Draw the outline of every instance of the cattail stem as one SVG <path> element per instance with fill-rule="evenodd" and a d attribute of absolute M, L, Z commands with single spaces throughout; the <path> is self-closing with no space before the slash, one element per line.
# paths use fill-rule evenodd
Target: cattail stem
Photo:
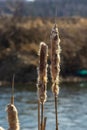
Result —
<path fill-rule="evenodd" d="M 55 94 L 55 113 L 56 125 L 56 130 L 58 130 L 58 120 L 57 107 L 57 96 Z"/>
<path fill-rule="evenodd" d="M 14 104 L 14 96 L 12 96 L 11 99 L 11 104 Z"/>
<path fill-rule="evenodd" d="M 42 102 L 41 107 L 41 130 L 45 130 L 43 129 L 44 127 L 44 115 L 43 117 L 44 111 L 44 104 Z"/>
<path fill-rule="evenodd" d="M 50 36 L 51 40 L 51 70 L 52 84 L 52 91 L 54 95 L 55 105 L 55 112 L 56 126 L 56 130 L 58 130 L 58 122 L 57 107 L 57 97 L 59 93 L 59 80 L 60 66 L 60 41 L 58 29 L 56 23 L 55 23 L 54 27 L 52 29 L 51 34 L 51 38 Z"/>
<path fill-rule="evenodd" d="M 40 101 L 38 99 L 38 130 L 40 130 Z"/>
<path fill-rule="evenodd" d="M 11 104 L 14 104 L 14 84 L 15 74 L 13 74 L 12 85 L 12 91 L 11 95 L 12 93 L 11 98 Z"/>
<path fill-rule="evenodd" d="M 47 117 L 45 117 L 44 120 L 44 130 L 46 130 L 46 125 Z"/>

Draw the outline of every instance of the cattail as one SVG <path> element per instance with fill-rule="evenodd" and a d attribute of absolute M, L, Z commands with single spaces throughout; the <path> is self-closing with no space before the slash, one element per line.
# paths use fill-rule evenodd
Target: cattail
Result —
<path fill-rule="evenodd" d="M 20 129 L 19 126 L 18 113 L 17 109 L 16 108 L 13 104 L 9 104 L 7 107 L 8 118 L 9 128 L 8 130 L 19 130 Z"/>
<path fill-rule="evenodd" d="M 52 29 L 50 38 L 51 40 L 51 70 L 52 84 L 52 92 L 56 95 L 58 95 L 59 91 L 59 80 L 60 66 L 60 44 L 59 46 L 60 41 L 59 36 L 58 29 L 56 25 L 56 23 Z"/>
<path fill-rule="evenodd" d="M 18 112 L 14 104 L 14 81 L 15 75 L 13 75 L 12 86 L 12 92 L 11 99 L 11 103 L 7 105 L 7 106 L 8 120 L 9 126 L 8 130 L 19 130 L 20 129 L 18 116 Z"/>
<path fill-rule="evenodd" d="M 0 130 L 4 130 L 4 128 L 0 127 Z"/>
<path fill-rule="evenodd" d="M 56 126 L 56 130 L 58 130 L 58 122 L 57 107 L 57 98 L 59 91 L 59 80 L 60 66 L 60 45 L 59 44 L 60 42 L 58 29 L 56 25 L 56 23 L 52 29 L 50 38 L 51 42 L 51 70 L 52 84 L 52 91 L 54 95 L 55 103 L 55 112 Z"/>
<path fill-rule="evenodd" d="M 46 100 L 47 96 L 46 92 L 47 94 L 46 88 L 47 90 L 47 60 L 48 50 L 48 46 L 43 42 L 40 43 L 39 57 L 39 61 L 38 74 L 38 82 L 37 86 L 38 94 L 38 130 L 42 130 L 46 129 L 44 128 L 46 123 L 45 124 L 44 114 L 43 116 L 44 110 L 44 103 Z M 40 106 L 39 106 L 41 103 L 41 118 L 40 115 Z M 41 126 L 40 123 L 40 117 L 41 119 Z"/>
<path fill-rule="evenodd" d="M 45 102 L 47 97 L 46 93 L 48 92 L 46 92 L 47 86 L 47 61 L 48 49 L 47 45 L 43 42 L 41 42 L 40 47 L 39 53 L 40 57 L 39 60 L 38 75 L 38 82 L 37 86 L 38 90 L 38 96 L 40 103 L 44 103 Z"/>

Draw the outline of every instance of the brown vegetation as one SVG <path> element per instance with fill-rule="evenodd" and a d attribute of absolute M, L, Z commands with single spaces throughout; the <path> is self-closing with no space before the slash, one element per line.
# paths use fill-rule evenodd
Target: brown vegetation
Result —
<path fill-rule="evenodd" d="M 1 19 L 0 20 L 0 81 L 10 81 L 13 74 L 14 73 L 16 73 L 16 82 L 27 82 L 30 80 L 35 81 L 37 73 L 36 68 L 38 61 L 38 53 L 39 43 L 44 40 L 48 45 L 50 48 L 50 39 L 49 41 L 50 33 L 51 29 L 54 23 L 54 19 L 42 19 L 38 18 L 36 19 L 28 18 L 22 19 L 20 24 L 18 21 L 14 22 L 14 19 L 8 18 L 3 18 Z M 73 75 L 75 74 L 77 70 L 85 68 L 86 70 L 87 68 L 87 41 L 87 34 L 86 36 L 87 30 L 87 19 L 81 18 L 60 18 L 62 19 L 57 19 L 57 23 L 59 28 L 61 42 L 61 46 L 62 50 L 61 57 L 62 61 L 61 62 L 61 75 L 64 76 Z"/>

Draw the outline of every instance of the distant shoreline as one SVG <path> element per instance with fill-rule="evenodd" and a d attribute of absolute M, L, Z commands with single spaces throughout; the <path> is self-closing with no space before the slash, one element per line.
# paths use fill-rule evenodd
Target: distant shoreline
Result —
<path fill-rule="evenodd" d="M 0 19 L 0 70 L 0 86 L 11 86 L 12 78 L 12 77 L 15 72 L 16 77 L 15 78 L 15 86 L 17 83 L 17 87 L 18 86 L 22 84 L 25 85 L 34 83 L 34 87 L 35 86 L 37 79 L 37 69 L 39 58 L 38 54 L 40 41 L 44 41 L 49 47 L 49 51 L 50 53 L 50 33 L 52 28 L 54 24 L 54 19 L 41 19 L 39 18 L 35 19 L 31 18 L 25 19 L 21 22 L 14 18 L 15 22 L 13 22 L 13 19 L 9 18 L 7 19 Z M 87 19 L 81 18 L 75 17 L 77 18 L 68 18 L 56 19 L 56 23 L 58 24 L 59 31 L 61 42 L 60 41 L 61 49 L 61 58 L 60 71 L 61 69 L 60 76 L 60 83 L 71 82 L 83 82 L 87 81 L 87 77 L 81 78 L 83 77 L 76 77 L 79 76 L 86 76 L 85 71 L 87 71 L 87 34 Z M 48 76 L 50 80 L 50 55 L 49 53 L 48 59 Z"/>
<path fill-rule="evenodd" d="M 63 78 L 65 77 L 60 77 L 60 84 L 63 83 L 72 83 L 83 82 L 87 82 L 87 77 L 83 78 L 81 77 L 77 77 L 69 76 L 71 77 L 67 77 Z M 38 83 L 35 81 L 30 81 L 28 82 L 15 82 L 15 86 L 20 86 L 25 85 L 25 86 L 29 85 L 30 86 L 31 84 L 31 87 L 34 83 L 34 85 Z M 7 81 L 0 81 L 0 86 L 11 86 L 11 82 Z"/>

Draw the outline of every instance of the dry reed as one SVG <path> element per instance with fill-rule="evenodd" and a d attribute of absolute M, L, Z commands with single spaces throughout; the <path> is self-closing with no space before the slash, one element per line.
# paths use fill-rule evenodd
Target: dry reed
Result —
<path fill-rule="evenodd" d="M 58 29 L 56 25 L 56 23 L 52 29 L 50 38 L 51 40 L 51 70 L 52 84 L 52 91 L 54 95 L 58 95 L 59 91 L 59 80 L 60 66 L 60 43 L 59 45 L 60 41 L 59 36 Z"/>
<path fill-rule="evenodd" d="M 41 42 L 40 47 L 39 53 L 40 57 L 39 61 L 38 74 L 38 82 L 37 86 L 38 92 L 38 98 L 41 104 L 45 102 L 47 97 L 46 92 L 47 94 L 46 88 L 47 90 L 47 61 L 48 49 L 47 45 L 43 42 Z"/>
<path fill-rule="evenodd" d="M 18 112 L 16 108 L 13 104 L 9 104 L 7 107 L 8 119 L 9 126 L 8 130 L 19 130 L 20 129 L 19 125 Z"/>
<path fill-rule="evenodd" d="M 40 102 L 41 106 L 41 117 L 40 119 L 40 116 L 39 117 L 40 113 L 39 115 L 40 110 L 38 109 L 38 130 L 42 130 L 45 130 L 46 121 L 43 114 L 44 112 L 44 104 L 47 98 L 47 89 L 46 91 L 47 87 L 47 60 L 48 50 L 48 46 L 43 42 L 40 43 L 39 56 L 39 60 L 38 75 L 38 81 L 37 85 L 38 95 L 38 99 L 39 101 L 38 106 L 39 104 Z M 40 121 L 40 120 L 41 118 L 41 123 L 41 129 L 40 128 L 40 123 L 39 125 Z"/>
<path fill-rule="evenodd" d="M 4 128 L 0 127 L 0 130 L 6 130 Z"/>
<path fill-rule="evenodd" d="M 8 121 L 9 125 L 9 126 L 8 130 L 19 130 L 20 129 L 18 116 L 18 112 L 14 104 L 14 81 L 15 75 L 13 75 L 12 88 L 11 102 L 11 103 L 7 105 Z"/>
<path fill-rule="evenodd" d="M 52 91 L 54 95 L 55 103 L 55 111 L 56 125 L 56 130 L 58 130 L 58 122 L 57 107 L 57 97 L 59 93 L 59 80 L 60 66 L 60 43 L 59 45 L 60 41 L 58 29 L 56 23 L 52 29 L 50 38 L 51 42 L 51 70 L 52 84 Z"/>

